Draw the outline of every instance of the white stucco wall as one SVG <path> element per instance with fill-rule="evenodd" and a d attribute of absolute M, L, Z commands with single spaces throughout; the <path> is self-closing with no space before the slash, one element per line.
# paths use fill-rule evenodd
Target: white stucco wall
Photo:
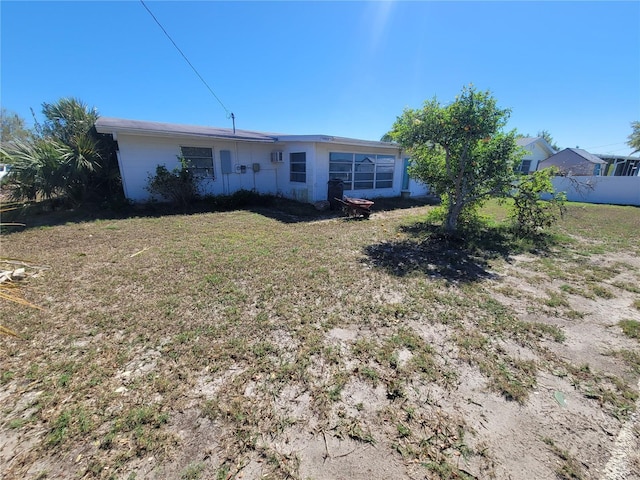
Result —
<path fill-rule="evenodd" d="M 581 202 L 640 206 L 640 177 L 604 176 L 576 176 L 571 178 L 563 177 L 556 177 L 552 180 L 555 191 L 565 191 L 569 201 Z"/>
<path fill-rule="evenodd" d="M 412 178 L 409 178 L 409 191 L 411 197 L 421 197 L 425 196 L 429 194 L 429 188 L 423 183 L 419 182 Z"/>
<path fill-rule="evenodd" d="M 117 137 L 119 149 L 118 155 L 126 198 L 135 201 L 146 201 L 152 198 L 146 189 L 150 175 L 155 174 L 156 166 L 163 163 L 170 170 L 178 166 L 178 158 L 181 153 L 181 146 L 213 148 L 214 179 L 202 179 L 200 185 L 201 193 L 215 195 L 232 193 L 241 189 L 257 191 L 261 193 L 277 194 L 304 202 L 313 202 L 327 199 L 329 175 L 329 152 L 343 152 L 392 155 L 395 159 L 392 188 L 346 191 L 347 195 L 367 198 L 399 196 L 401 192 L 403 169 L 403 159 L 398 148 L 363 147 L 345 144 L 304 141 L 292 141 L 276 143 L 239 142 L 198 137 L 171 137 L 120 133 Z M 290 153 L 306 152 L 306 182 L 290 182 Z M 233 170 L 231 174 L 222 174 L 220 150 L 230 150 Z M 411 180 L 409 186 L 414 196 L 426 193 L 426 187 Z M 283 163 L 271 163 L 271 154 L 274 150 L 282 152 Z M 258 173 L 253 171 L 253 163 L 260 164 Z M 244 174 L 239 168 L 245 166 Z"/>
<path fill-rule="evenodd" d="M 146 201 L 152 197 L 147 190 L 149 176 L 155 174 L 156 165 L 164 165 L 170 170 L 178 166 L 178 158 L 181 153 L 180 146 L 207 147 L 213 149 L 214 179 L 203 179 L 200 183 L 201 194 L 229 194 L 241 189 L 250 190 L 254 189 L 259 192 L 276 194 L 279 182 L 284 178 L 282 171 L 286 168 L 284 164 L 271 163 L 270 153 L 275 149 L 273 144 L 230 142 L 199 138 L 170 138 L 150 136 L 119 134 L 117 138 L 119 150 L 118 157 L 123 180 L 124 193 L 127 198 L 134 201 Z M 234 173 L 222 174 L 220 150 L 230 150 Z M 259 172 L 253 172 L 253 163 L 261 164 Z M 245 164 L 245 173 L 239 173 L 240 169 L 235 168 Z"/>
<path fill-rule="evenodd" d="M 278 143 L 276 149 L 283 152 L 284 163 L 280 164 L 281 172 L 279 193 L 285 197 L 304 202 L 314 202 L 316 193 L 314 187 L 314 177 L 316 170 L 315 162 L 316 158 L 314 142 L 292 142 L 290 143 Z M 306 182 L 290 182 L 290 155 L 293 153 L 302 153 L 303 151 L 306 155 Z"/>
<path fill-rule="evenodd" d="M 314 201 L 327 200 L 329 173 L 330 152 L 336 152 L 366 154 L 391 155 L 395 157 L 394 168 L 392 188 L 376 189 L 350 190 L 345 190 L 345 195 L 361 198 L 391 197 L 400 196 L 403 170 L 403 161 L 398 148 L 382 148 L 364 147 L 349 145 L 345 145 L 334 143 L 316 143 L 316 176 L 314 184 L 315 197 Z"/>
<path fill-rule="evenodd" d="M 546 150 L 534 142 L 525 148 L 527 151 L 522 160 L 531 160 L 529 172 L 533 172 L 537 170 L 538 163 L 548 158 L 550 155 Z"/>

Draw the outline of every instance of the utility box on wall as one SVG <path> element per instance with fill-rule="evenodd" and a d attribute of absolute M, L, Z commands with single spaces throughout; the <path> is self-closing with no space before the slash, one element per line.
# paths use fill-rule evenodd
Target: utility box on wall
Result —
<path fill-rule="evenodd" d="M 253 163 L 252 165 L 252 169 L 254 173 L 256 173 L 260 171 L 260 163 Z"/>
<path fill-rule="evenodd" d="M 221 170 L 222 174 L 229 174 L 233 173 L 232 163 L 231 158 L 231 150 L 220 150 Z"/>

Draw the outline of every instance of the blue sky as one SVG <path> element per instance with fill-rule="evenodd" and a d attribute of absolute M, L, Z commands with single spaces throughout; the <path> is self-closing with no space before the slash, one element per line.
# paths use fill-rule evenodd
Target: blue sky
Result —
<path fill-rule="evenodd" d="M 32 123 L 30 107 L 39 115 L 41 104 L 67 96 L 80 98 L 106 116 L 178 123 L 231 127 L 228 112 L 235 112 L 237 128 L 295 134 L 326 134 L 377 140 L 386 132 L 405 107 L 417 108 L 435 96 L 443 103 L 450 102 L 466 83 L 492 91 L 501 107 L 513 109 L 509 126 L 526 135 L 547 129 L 561 147 L 585 147 L 593 153 L 628 154 L 627 137 L 631 132 L 630 122 L 640 120 L 640 2 L 241 2 L 199 1 L 195 2 L 145 1 L 148 6 L 226 107 L 224 109 L 183 59 L 139 1 L 0 2 L 1 28 L 0 104 Z"/>

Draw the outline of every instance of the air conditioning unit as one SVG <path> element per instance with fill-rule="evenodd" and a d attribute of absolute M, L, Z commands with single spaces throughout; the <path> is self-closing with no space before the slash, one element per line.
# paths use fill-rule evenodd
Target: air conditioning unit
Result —
<path fill-rule="evenodd" d="M 271 152 L 271 162 L 276 163 L 281 163 L 284 161 L 283 158 L 283 152 L 281 151 L 277 151 L 275 152 Z"/>

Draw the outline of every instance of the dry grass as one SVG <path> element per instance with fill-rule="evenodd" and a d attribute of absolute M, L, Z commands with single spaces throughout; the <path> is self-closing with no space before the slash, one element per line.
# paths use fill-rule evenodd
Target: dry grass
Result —
<path fill-rule="evenodd" d="M 464 418 L 430 398 L 431 385 L 443 392 L 456 391 L 460 364 L 468 365 L 485 378 L 488 388 L 506 398 L 525 404 L 540 372 L 562 369 L 585 395 L 597 395 L 607 413 L 632 412 L 636 394 L 626 381 L 576 366 L 554 354 L 548 346 L 565 341 L 559 325 L 523 320 L 508 304 L 498 301 L 489 281 L 513 252 L 528 248 L 507 237 L 470 246 L 450 244 L 415 227 L 431 207 L 416 207 L 377 214 L 365 222 L 271 210 L 241 211 L 98 220 L 39 227 L 3 236 L 3 248 L 10 257 L 34 259 L 51 267 L 44 275 L 30 279 L 24 300 L 44 307 L 42 312 L 3 302 L 4 322 L 23 339 L 3 338 L 0 353 L 2 413 L 0 431 L 17 431 L 36 440 L 5 464 L 7 478 L 57 477 L 62 471 L 86 478 L 131 478 L 163 467 L 177 478 L 237 478 L 259 465 L 266 478 L 300 478 L 301 451 L 286 442 L 307 431 L 324 440 L 327 458 L 332 455 L 329 438 L 390 448 L 401 462 L 430 478 L 473 478 L 464 470 L 464 459 L 485 455 L 468 440 L 472 432 Z M 610 234 L 611 218 L 639 229 L 636 210 L 571 208 L 569 219 L 557 237 L 545 241 L 544 253 L 533 253 L 532 269 L 544 279 L 559 278 L 567 287 L 532 303 L 562 313 L 568 311 L 567 295 L 576 293 L 608 298 L 615 290 L 609 282 L 625 267 L 598 264 L 585 251 L 585 244 L 640 252 L 640 242 L 627 229 Z M 207 428 L 216 431 L 206 450 L 202 439 L 181 433 L 190 417 L 189 429 Z M 531 352 L 537 359 L 522 359 L 503 348 L 506 343 Z M 173 472 L 170 466 L 177 450 L 183 452 Z M 590 229 L 581 225 L 589 217 Z"/>

